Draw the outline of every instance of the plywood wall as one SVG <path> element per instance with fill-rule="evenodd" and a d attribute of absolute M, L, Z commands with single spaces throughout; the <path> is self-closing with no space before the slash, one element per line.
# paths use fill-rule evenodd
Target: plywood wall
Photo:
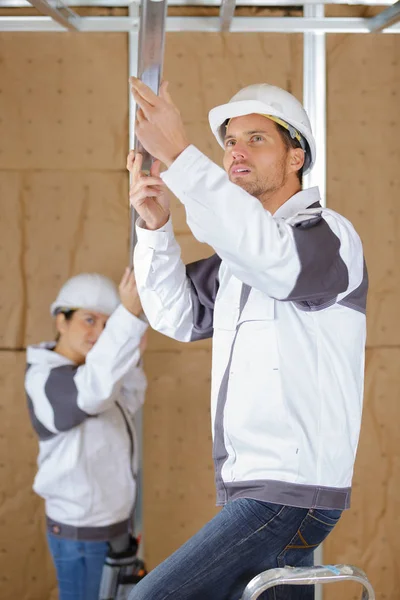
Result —
<path fill-rule="evenodd" d="M 0 34 L 0 379 L 2 383 L 0 434 L 0 597 L 4 600 L 53 600 L 55 580 L 44 542 L 42 504 L 30 491 L 35 468 L 36 442 L 30 431 L 23 394 L 24 346 L 54 335 L 47 308 L 61 283 L 70 275 L 86 270 L 99 270 L 117 280 L 127 261 L 128 234 L 127 177 L 124 167 L 127 149 L 127 37 L 122 34 Z M 328 40 L 328 204 L 353 220 L 364 240 L 371 278 L 365 417 L 355 479 L 353 506 L 325 546 L 326 561 L 353 562 L 366 569 L 381 599 L 398 600 L 400 566 L 397 537 L 399 472 L 396 432 L 400 386 L 398 371 L 400 332 L 396 317 L 400 282 L 397 260 L 400 255 L 398 193 L 399 183 L 399 66 L 400 38 L 396 36 L 332 36 Z M 150 568 L 155 566 L 215 514 L 209 412 L 211 345 L 206 341 L 185 346 L 152 332 L 145 364 L 150 383 L 144 417 L 144 502 L 146 557 Z M 208 130 L 206 115 L 211 107 L 226 100 L 242 86 L 266 80 L 302 96 L 302 39 L 300 35 L 225 34 L 168 34 L 165 73 L 193 142 L 219 163 L 220 151 Z M 211 249 L 194 241 L 187 228 L 182 205 L 173 200 L 173 220 L 185 261 L 209 255 Z M 328 600 L 335 596 L 327 589 Z"/>
<path fill-rule="evenodd" d="M 0 597 L 5 600 L 10 600 L 16 598 L 34 600 L 56 600 L 56 594 L 53 569 L 47 550 L 45 539 L 42 504 L 31 489 L 31 485 L 36 469 L 36 440 L 31 428 L 25 405 L 23 382 L 25 367 L 25 358 L 23 354 L 12 351 L 1 351 L 0 356 L 0 384 L 1 388 L 0 405 L 1 424 L 0 443 Z"/>
<path fill-rule="evenodd" d="M 397 425 L 400 419 L 399 394 L 400 323 L 398 317 L 400 290 L 400 210 L 398 200 L 400 185 L 400 122 L 399 118 L 400 88 L 400 39 L 396 36 L 374 35 L 359 36 L 337 35 L 328 38 L 328 181 L 327 200 L 329 205 L 353 221 L 363 240 L 370 278 L 370 289 L 368 307 L 368 346 L 363 427 L 356 467 L 352 510 L 348 511 L 324 548 L 328 561 L 356 563 L 368 573 L 380 599 L 395 600 L 400 597 L 400 564 L 397 532 L 400 525 L 400 505 L 399 501 L 400 479 Z M 340 591 L 327 588 L 327 600 L 334 600 Z"/>
<path fill-rule="evenodd" d="M 54 330 L 49 314 L 49 305 L 60 286 L 69 276 L 84 271 L 99 271 L 118 280 L 128 260 L 128 227 L 127 177 L 124 166 L 127 149 L 127 131 L 128 123 L 127 40 L 125 35 L 1 34 L 0 39 L 0 354 L 1 399 L 0 404 L 0 596 L 2 600 L 52 600 L 57 597 L 54 572 L 46 545 L 42 502 L 31 490 L 36 467 L 37 443 L 27 416 L 23 384 L 25 365 L 24 349 L 28 344 L 54 338 Z"/>

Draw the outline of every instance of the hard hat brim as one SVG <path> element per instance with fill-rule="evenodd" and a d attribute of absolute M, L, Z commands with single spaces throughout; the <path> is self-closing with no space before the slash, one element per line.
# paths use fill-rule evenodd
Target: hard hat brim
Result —
<path fill-rule="evenodd" d="M 55 317 L 59 312 L 69 311 L 74 310 L 80 310 L 89 312 L 98 313 L 105 315 L 109 317 L 113 313 L 115 309 L 111 311 L 106 309 L 104 307 L 93 305 L 81 307 L 74 305 L 69 305 L 66 303 L 61 304 L 55 301 L 50 308 L 51 316 Z"/>

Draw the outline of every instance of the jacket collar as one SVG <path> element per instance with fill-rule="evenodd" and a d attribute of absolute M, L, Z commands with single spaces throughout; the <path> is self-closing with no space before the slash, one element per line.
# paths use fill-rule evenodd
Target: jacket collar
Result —
<path fill-rule="evenodd" d="M 320 204 L 320 195 L 318 187 L 313 187 L 308 189 L 300 191 L 286 201 L 273 215 L 274 219 L 286 219 L 293 216 L 300 211 L 308 208 L 317 203 Z"/>
<path fill-rule="evenodd" d="M 54 368 L 59 366 L 70 365 L 76 366 L 75 363 L 54 351 L 56 344 L 55 342 L 44 342 L 37 345 L 28 346 L 27 351 L 27 364 L 45 364 L 51 368 Z"/>

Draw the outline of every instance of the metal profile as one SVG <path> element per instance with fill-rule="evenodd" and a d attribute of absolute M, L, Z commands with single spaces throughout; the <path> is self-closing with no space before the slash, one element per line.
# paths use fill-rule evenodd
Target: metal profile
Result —
<path fill-rule="evenodd" d="M 57 5 L 52 5 L 46 0 L 30 0 L 29 3 L 44 15 L 48 16 L 63 27 L 71 31 L 77 31 L 79 27 L 79 23 L 80 17 L 66 5 L 61 2 L 57 2 Z"/>
<path fill-rule="evenodd" d="M 316 162 L 311 172 L 304 176 L 304 188 L 318 186 L 320 193 L 322 206 L 326 206 L 326 35 L 322 32 L 306 32 L 303 37 L 303 105 L 310 119 L 312 129 L 316 142 Z M 308 5 L 304 7 L 304 18 L 324 18 L 325 13 L 324 4 Z M 323 543 L 314 552 L 314 563 L 323 565 Z M 322 600 L 323 592 L 322 587 L 318 586 L 315 591 L 315 600 Z"/>
<path fill-rule="evenodd" d="M 358 5 L 383 6 L 389 6 L 394 4 L 394 0 L 297 0 L 241 0 L 236 4 L 241 6 L 262 7 L 266 7 L 301 6 L 311 4 Z M 93 3 L 88 0 L 69 0 L 68 5 L 70 7 L 90 6 L 94 8 L 99 8 L 103 7 L 112 8 L 128 7 L 132 4 L 132 0 L 97 0 Z M 169 0 L 169 6 L 204 6 L 219 7 L 221 4 L 221 0 L 191 0 L 189 3 L 188 0 Z M 29 0 L 0 0 L 0 8 L 21 8 L 30 6 Z"/>
<path fill-rule="evenodd" d="M 321 202 L 325 207 L 326 197 L 326 41 L 324 32 L 306 32 L 304 36 L 303 59 L 303 105 L 310 119 L 312 129 L 316 142 L 317 153 L 315 165 L 311 172 L 304 177 L 305 188 L 318 186 L 321 194 Z M 324 15 L 324 5 L 306 6 L 304 10 L 305 17 L 322 19 Z"/>
<path fill-rule="evenodd" d="M 167 0 L 142 0 L 140 10 L 139 25 L 138 51 L 137 56 L 137 77 L 146 84 L 157 94 L 159 89 L 162 73 L 165 39 L 167 4 Z M 134 150 L 143 154 L 143 169 L 148 172 L 151 166 L 152 158 L 143 147 L 134 135 Z M 136 242 L 136 235 L 135 224 L 136 216 L 135 211 L 131 210 L 130 255 L 130 266 L 132 266 L 133 260 L 133 252 Z"/>
<path fill-rule="evenodd" d="M 400 0 L 398 0 L 395 4 L 377 15 L 368 19 L 368 24 L 370 32 L 376 33 L 381 32 L 386 29 L 392 26 L 400 20 Z"/>
<path fill-rule="evenodd" d="M 132 3 L 128 11 L 132 21 L 132 26 L 129 32 L 129 76 L 133 75 L 138 77 L 158 93 L 162 73 L 165 39 L 166 14 L 167 10 L 167 1 L 142 0 L 140 20 L 140 28 L 137 27 L 137 4 Z M 134 513 L 134 533 L 136 537 L 143 532 L 143 417 L 143 412 L 141 408 L 135 415 L 135 424 L 137 435 L 138 469 L 137 480 L 137 492 Z M 141 151 L 144 155 L 144 168 L 150 169 L 151 157 L 140 145 L 135 135 L 135 123 L 136 107 L 129 89 L 129 147 Z M 136 212 L 130 207 L 129 265 L 133 267 L 133 255 L 136 242 L 136 233 L 135 224 L 137 217 Z M 142 536 L 142 541 L 139 548 L 139 556 L 143 558 L 145 541 Z"/>
<path fill-rule="evenodd" d="M 235 11 L 236 4 L 236 0 L 221 0 L 220 13 L 220 30 L 223 32 L 227 32 L 230 30 Z"/>
<path fill-rule="evenodd" d="M 332 17 L 320 18 L 296 17 L 235 17 L 230 28 L 231 32 L 309 33 L 317 32 L 324 33 L 371 33 L 368 18 L 336 18 Z M 138 28 L 138 19 L 129 17 L 79 17 L 79 32 L 130 32 Z M 0 31 L 38 31 L 65 31 L 65 28 L 48 17 L 18 17 L 0 16 Z M 220 22 L 219 17 L 168 17 L 166 21 L 166 32 L 175 32 L 194 31 L 203 32 L 220 32 Z M 382 34 L 400 34 L 400 21 L 383 30 Z"/>

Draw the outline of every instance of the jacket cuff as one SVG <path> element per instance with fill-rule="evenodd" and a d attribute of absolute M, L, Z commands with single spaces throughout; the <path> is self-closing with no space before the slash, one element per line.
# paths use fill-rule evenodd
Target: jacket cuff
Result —
<path fill-rule="evenodd" d="M 155 250 L 166 250 L 170 242 L 174 237 L 173 231 L 172 218 L 170 217 L 166 224 L 158 230 L 150 230 L 146 229 L 143 219 L 139 218 L 136 223 L 137 238 L 139 243 Z"/>

